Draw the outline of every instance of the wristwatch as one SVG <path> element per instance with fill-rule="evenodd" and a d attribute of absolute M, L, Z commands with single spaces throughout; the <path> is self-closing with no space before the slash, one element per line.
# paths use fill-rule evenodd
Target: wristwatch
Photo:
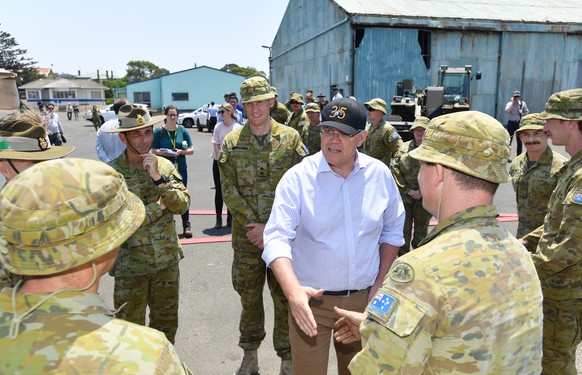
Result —
<path fill-rule="evenodd" d="M 164 184 L 169 182 L 168 178 L 164 175 L 161 175 L 161 176 L 158 180 L 154 181 L 154 184 L 157 186 Z"/>

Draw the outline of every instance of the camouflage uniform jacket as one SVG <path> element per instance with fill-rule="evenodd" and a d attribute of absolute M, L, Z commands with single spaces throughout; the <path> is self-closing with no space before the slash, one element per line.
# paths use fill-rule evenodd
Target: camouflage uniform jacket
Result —
<path fill-rule="evenodd" d="M 309 124 L 309 119 L 306 113 L 302 108 L 300 114 L 295 114 L 294 112 L 290 113 L 290 114 L 287 121 L 287 126 L 289 126 L 293 128 L 299 132 L 301 132 L 303 127 L 307 124 Z"/>
<path fill-rule="evenodd" d="M 547 211 L 548 202 L 558 180 L 560 170 L 567 161 L 565 157 L 558 153 L 552 151 L 550 147 L 548 146 L 538 161 L 529 167 L 527 153 L 522 153 L 513 160 L 510 166 L 509 172 L 516 195 L 516 199 L 519 219 L 516 237 L 520 238 L 542 225 Z"/>
<path fill-rule="evenodd" d="M 309 155 L 313 155 L 321 150 L 321 139 L 320 128 L 316 126 L 312 126 L 309 122 L 301 129 L 301 137 L 303 142 L 306 146 L 309 151 Z"/>
<path fill-rule="evenodd" d="M 582 299 L 582 254 L 580 250 L 582 246 L 582 151 L 578 151 L 562 168 L 560 177 L 548 204 L 548 213 L 544 220 L 544 225 L 523 238 L 530 243 L 537 237 L 541 236 L 536 252 L 532 255 L 544 292 L 545 297 L 557 300 Z"/>
<path fill-rule="evenodd" d="M 407 196 L 408 193 L 413 190 L 419 190 L 418 178 L 417 178 L 420 168 L 420 161 L 409 156 L 409 152 L 417 148 L 413 139 L 402 144 L 394 158 L 393 170 L 393 174 L 402 196 Z"/>
<path fill-rule="evenodd" d="M 367 316 L 360 327 L 363 348 L 351 362 L 349 368 L 353 374 L 442 374 L 446 373 L 465 374 L 539 374 L 541 370 L 542 346 L 542 296 L 540 286 L 530 254 L 496 219 L 498 211 L 491 204 L 461 211 L 443 220 L 422 243 L 420 247 L 396 260 L 378 292 L 366 309 Z"/>
<path fill-rule="evenodd" d="M 267 223 L 274 199 L 276 186 L 283 175 L 289 168 L 300 162 L 307 153 L 306 147 L 302 143 L 298 132 L 271 119 L 271 129 L 262 147 L 252 133 L 248 123 L 242 127 L 227 134 L 224 140 L 219 161 L 222 189 L 225 202 L 234 219 L 233 236 L 233 246 L 238 247 L 241 241 L 246 241 L 246 237 L 235 235 L 249 223 Z"/>
<path fill-rule="evenodd" d="M 178 262 L 184 257 L 183 252 L 178 240 L 174 222 L 174 214 L 182 214 L 189 208 L 190 200 L 187 190 L 183 185 L 181 176 L 171 162 L 162 157 L 158 157 L 158 166 L 160 174 L 165 175 L 170 181 L 164 186 L 157 187 L 145 169 L 138 169 L 127 160 L 126 153 L 122 153 L 118 158 L 108 164 L 124 176 L 130 191 L 137 195 L 142 201 L 146 208 L 146 217 L 140 228 L 122 245 L 114 266 L 110 273 L 113 277 L 122 277 L 152 274 Z M 162 210 L 157 202 L 161 198 L 166 208 Z"/>
<path fill-rule="evenodd" d="M 15 339 L 8 336 L 14 318 L 11 297 L 12 289 L 5 289 L 0 295 L 0 345 L 3 349 L 0 358 L 0 372 L 6 374 L 190 374 L 189 370 L 181 363 L 174 348 L 160 331 L 114 318 L 112 311 L 107 309 L 103 300 L 98 294 L 86 292 L 62 292 L 50 298 L 22 319 Z M 49 295 L 24 293 L 16 295 L 16 310 L 21 317 L 25 311 Z"/>
<path fill-rule="evenodd" d="M 369 122 L 366 126 L 366 130 L 368 131 L 368 135 L 361 147 L 361 151 L 366 154 L 382 161 L 389 167 L 391 166 L 391 161 L 398 151 L 402 143 L 401 138 L 395 128 L 384 120 L 381 120 L 376 126 L 372 126 Z"/>
<path fill-rule="evenodd" d="M 281 124 L 286 124 L 290 114 L 285 105 L 277 101 L 274 107 L 270 109 L 270 116 L 276 121 Z"/>

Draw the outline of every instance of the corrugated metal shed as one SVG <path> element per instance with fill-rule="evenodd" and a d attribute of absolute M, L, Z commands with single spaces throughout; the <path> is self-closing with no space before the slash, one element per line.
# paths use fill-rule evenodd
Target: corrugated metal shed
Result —
<path fill-rule="evenodd" d="M 291 0 L 272 45 L 271 66 L 271 81 L 279 90 L 283 102 L 291 91 L 304 93 L 307 87 L 330 96 L 332 87 L 336 86 L 344 91 L 344 95 L 354 95 L 362 102 L 378 96 L 389 102 L 399 81 L 410 79 L 421 88 L 436 84 L 437 73 L 440 65 L 457 66 L 472 65 L 475 71 L 482 71 L 483 79 L 472 84 L 472 107 L 496 117 L 504 123 L 507 117 L 503 109 L 513 90 L 520 90 L 531 111 L 541 111 L 551 92 L 582 86 L 582 0 L 547 1 L 453 0 L 331 0 L 324 1 Z"/>
<path fill-rule="evenodd" d="M 448 20 L 458 21 L 465 20 L 473 20 L 527 23 L 549 23 L 576 28 L 579 33 L 582 26 L 582 2 L 577 0 L 440 0 L 335 0 L 334 2 L 352 16 L 382 16 L 386 22 L 390 22 L 385 16 L 419 18 L 441 21 Z"/>

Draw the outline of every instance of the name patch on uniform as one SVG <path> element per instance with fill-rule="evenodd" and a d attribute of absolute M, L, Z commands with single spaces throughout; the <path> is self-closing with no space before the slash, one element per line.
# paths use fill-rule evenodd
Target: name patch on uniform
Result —
<path fill-rule="evenodd" d="M 391 296 L 382 291 L 378 291 L 372 301 L 367 308 L 368 311 L 377 316 L 385 320 L 391 311 L 394 304 L 395 299 Z"/>
<path fill-rule="evenodd" d="M 577 191 L 574 193 L 573 202 L 578 204 L 582 204 L 582 191 Z"/>
<path fill-rule="evenodd" d="M 412 267 L 406 263 L 398 263 L 390 270 L 390 277 L 393 281 L 401 283 L 405 283 L 410 281 L 414 279 L 414 271 Z"/>
<path fill-rule="evenodd" d="M 235 146 L 230 149 L 232 150 L 249 150 L 249 147 L 247 146 Z"/>

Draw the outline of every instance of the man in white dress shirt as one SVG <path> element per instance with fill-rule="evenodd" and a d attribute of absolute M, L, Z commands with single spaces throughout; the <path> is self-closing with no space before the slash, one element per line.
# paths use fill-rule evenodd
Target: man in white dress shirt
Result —
<path fill-rule="evenodd" d="M 333 306 L 350 306 L 361 313 L 378 289 L 404 241 L 403 236 L 404 210 L 400 195 L 388 167 L 381 162 L 357 151 L 367 136 L 365 128 L 367 112 L 364 106 L 349 98 L 342 98 L 328 104 L 322 111 L 321 136 L 321 151 L 305 159 L 286 173 L 278 184 L 273 207 L 264 234 L 265 249 L 262 256 L 266 263 L 273 271 L 289 302 L 290 315 L 289 322 L 294 374 L 326 374 L 330 341 L 334 323 L 338 318 L 334 313 Z M 338 361 L 338 374 L 349 374 L 347 367 L 351 359 L 362 348 L 360 343 L 346 345 L 334 342 Z"/>
<path fill-rule="evenodd" d="M 115 113 L 115 117 L 103 123 L 97 132 L 96 139 L 96 149 L 97 155 L 101 161 L 108 163 L 115 159 L 125 151 L 126 147 L 124 143 L 120 139 L 118 133 L 114 133 L 108 132 L 108 130 L 119 127 L 118 116 L 119 110 L 123 105 L 130 104 L 129 100 L 125 98 L 121 98 L 114 101 L 113 109 Z"/>

